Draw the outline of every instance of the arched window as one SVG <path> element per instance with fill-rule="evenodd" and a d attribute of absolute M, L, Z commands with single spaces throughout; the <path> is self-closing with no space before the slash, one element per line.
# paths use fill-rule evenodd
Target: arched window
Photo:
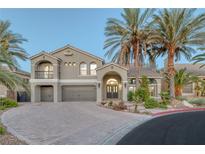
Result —
<path fill-rule="evenodd" d="M 90 66 L 90 75 L 96 75 L 96 71 L 97 65 L 96 63 L 91 63 Z"/>
<path fill-rule="evenodd" d="M 87 75 L 87 64 L 83 62 L 83 63 L 80 64 L 80 75 Z"/>
<path fill-rule="evenodd" d="M 37 67 L 36 74 L 36 78 L 45 79 L 52 79 L 53 77 L 53 65 L 52 63 L 47 61 L 42 61 L 44 62 L 40 62 Z"/>

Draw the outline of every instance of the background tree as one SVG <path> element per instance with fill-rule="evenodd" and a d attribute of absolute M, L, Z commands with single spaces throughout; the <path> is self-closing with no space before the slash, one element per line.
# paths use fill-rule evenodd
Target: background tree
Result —
<path fill-rule="evenodd" d="M 203 13 L 199 14 L 195 14 L 196 9 L 163 9 L 158 11 L 158 13 L 154 15 L 154 22 L 153 27 L 156 31 L 155 36 L 155 40 L 158 40 L 159 44 L 156 46 L 159 47 L 158 53 L 159 52 L 163 55 L 167 55 L 168 57 L 167 69 L 170 81 L 170 95 L 172 100 L 175 98 L 174 81 L 175 70 L 174 65 L 174 61 L 175 61 L 179 60 L 181 56 L 182 56 L 189 60 L 194 52 L 196 52 L 195 47 L 203 45 L 205 42 L 205 14 Z"/>
<path fill-rule="evenodd" d="M 176 98 L 178 96 L 182 96 L 183 89 L 185 85 L 191 84 L 193 80 L 192 81 L 193 77 L 191 73 L 187 73 L 185 68 L 183 69 L 179 69 L 181 70 L 176 71 L 174 78 L 175 86 L 175 94 Z"/>

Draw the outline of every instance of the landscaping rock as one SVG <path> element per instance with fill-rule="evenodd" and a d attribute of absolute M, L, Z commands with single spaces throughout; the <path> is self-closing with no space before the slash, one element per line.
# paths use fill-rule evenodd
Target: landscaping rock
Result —
<path fill-rule="evenodd" d="M 193 108 L 194 106 L 186 101 L 187 100 L 183 100 L 182 103 L 184 106 L 188 107 Z"/>

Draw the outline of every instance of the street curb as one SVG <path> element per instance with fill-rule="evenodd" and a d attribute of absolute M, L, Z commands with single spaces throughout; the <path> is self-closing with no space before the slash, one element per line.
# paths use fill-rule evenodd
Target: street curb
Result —
<path fill-rule="evenodd" d="M 168 111 L 160 112 L 152 114 L 153 117 L 165 116 L 166 115 L 174 114 L 186 112 L 202 111 L 205 111 L 205 108 L 186 108 L 184 109 L 179 109 Z"/>
<path fill-rule="evenodd" d="M 6 123 L 4 116 L 5 118 L 5 114 L 9 114 L 7 113 L 11 110 L 9 110 L 5 112 L 1 115 L 0 119 L 1 117 L 1 123 L 6 127 L 7 131 L 8 132 L 17 137 L 18 139 L 23 141 L 30 145 L 37 145 L 37 144 L 24 137 L 16 132 L 15 129 L 13 129 L 9 127 L 8 128 L 7 121 Z"/>
<path fill-rule="evenodd" d="M 146 120 L 138 121 L 136 120 L 127 124 L 128 125 L 123 125 L 123 126 L 119 128 L 114 132 L 110 135 L 104 138 L 103 141 L 99 142 L 98 145 L 116 145 L 120 140 L 123 137 L 133 129 L 138 126 L 152 119 L 153 119 L 153 117 L 149 117 L 149 118 L 144 119 Z"/>

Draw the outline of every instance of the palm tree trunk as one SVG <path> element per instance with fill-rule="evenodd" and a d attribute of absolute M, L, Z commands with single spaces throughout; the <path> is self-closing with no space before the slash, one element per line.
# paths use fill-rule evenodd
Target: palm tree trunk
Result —
<path fill-rule="evenodd" d="M 139 42 L 137 39 L 136 43 L 133 44 L 134 59 L 134 66 L 136 71 L 134 72 L 136 72 L 135 77 L 136 75 L 136 90 L 139 86 L 139 81 L 140 73 L 139 66 L 140 68 L 139 63 Z"/>
<path fill-rule="evenodd" d="M 175 96 L 177 97 L 178 96 L 182 96 L 182 87 L 180 86 L 175 86 Z"/>
<path fill-rule="evenodd" d="M 168 73 L 170 81 L 170 96 L 172 101 L 175 97 L 175 88 L 174 77 L 175 73 L 174 64 L 174 50 L 175 52 L 174 48 L 170 48 L 169 50 L 168 59 Z"/>

